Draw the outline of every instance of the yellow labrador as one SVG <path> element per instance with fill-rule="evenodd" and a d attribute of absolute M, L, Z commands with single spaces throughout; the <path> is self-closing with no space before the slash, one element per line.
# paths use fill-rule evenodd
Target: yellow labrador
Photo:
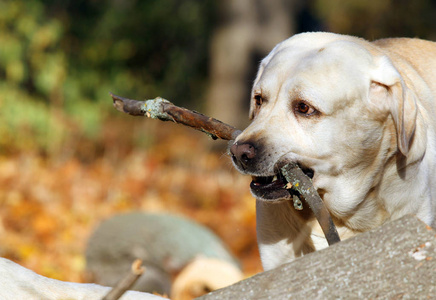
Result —
<path fill-rule="evenodd" d="M 434 225 L 436 206 L 436 43 L 417 39 L 397 38 L 370 42 L 354 37 L 328 33 L 304 33 L 292 37 L 277 45 L 262 62 L 253 86 L 250 115 L 253 121 L 238 137 L 230 150 L 235 165 L 241 172 L 252 176 L 251 191 L 257 199 L 257 234 L 262 263 L 265 269 L 270 269 L 301 255 L 328 246 L 315 221 L 305 209 L 298 211 L 293 208 L 279 168 L 284 161 L 296 161 L 307 174 L 313 178 L 313 183 L 332 215 L 342 239 L 370 229 L 407 214 L 414 214 L 429 225 Z"/>

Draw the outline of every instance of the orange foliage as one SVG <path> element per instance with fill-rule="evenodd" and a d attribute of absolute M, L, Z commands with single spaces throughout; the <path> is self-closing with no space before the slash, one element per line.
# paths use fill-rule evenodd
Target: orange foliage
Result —
<path fill-rule="evenodd" d="M 20 154 L 13 157 L 0 157 L 0 232 L 2 239 L 0 255 L 11 259 L 45 276 L 63 280 L 81 282 L 85 280 L 85 267 L 84 252 L 88 238 L 99 222 L 117 213 L 129 211 L 166 212 L 183 215 L 202 223 L 218 234 L 240 260 L 246 274 L 250 275 L 261 270 L 255 239 L 255 202 L 249 193 L 249 178 L 238 174 L 233 168 L 227 155 L 209 152 L 205 136 L 182 128 L 171 131 L 157 137 L 159 143 L 144 150 L 133 150 L 124 156 L 113 151 L 105 151 L 105 155 L 85 164 L 76 158 L 64 160 L 28 154 Z"/>

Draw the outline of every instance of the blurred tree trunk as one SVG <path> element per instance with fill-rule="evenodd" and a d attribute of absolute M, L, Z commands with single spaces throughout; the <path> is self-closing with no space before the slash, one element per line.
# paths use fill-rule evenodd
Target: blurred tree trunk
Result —
<path fill-rule="evenodd" d="M 235 1 L 229 0 L 222 0 L 220 4 L 220 9 L 218 25 L 213 36 L 210 51 L 211 60 L 210 71 L 211 84 L 207 99 L 207 114 L 239 128 L 244 128 L 248 122 L 248 113 L 249 93 L 254 76 L 254 68 L 260 61 L 276 44 L 292 35 L 295 31 L 296 4 L 301 0 L 258 0 L 254 1 L 246 0 Z"/>

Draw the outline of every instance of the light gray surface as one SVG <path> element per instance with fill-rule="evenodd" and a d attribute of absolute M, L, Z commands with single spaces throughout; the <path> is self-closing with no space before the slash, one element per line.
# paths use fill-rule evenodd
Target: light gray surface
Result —
<path fill-rule="evenodd" d="M 436 299 L 436 231 L 427 226 L 419 220 L 412 216 L 407 216 L 401 219 L 388 223 L 372 231 L 360 234 L 355 237 L 336 244 L 326 249 L 309 254 L 279 268 L 258 274 L 250 278 L 223 289 L 211 293 L 199 298 L 200 300 L 221 299 Z"/>

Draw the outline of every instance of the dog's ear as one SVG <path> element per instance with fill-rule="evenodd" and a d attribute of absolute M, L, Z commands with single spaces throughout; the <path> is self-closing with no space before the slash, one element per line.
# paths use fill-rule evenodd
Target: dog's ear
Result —
<path fill-rule="evenodd" d="M 398 148 L 405 157 L 409 151 L 409 146 L 415 131 L 417 112 L 416 96 L 414 92 L 406 86 L 402 77 L 387 56 L 377 57 L 376 66 L 371 75 L 371 85 L 370 89 L 369 100 L 375 107 L 391 114 L 396 127 Z"/>

